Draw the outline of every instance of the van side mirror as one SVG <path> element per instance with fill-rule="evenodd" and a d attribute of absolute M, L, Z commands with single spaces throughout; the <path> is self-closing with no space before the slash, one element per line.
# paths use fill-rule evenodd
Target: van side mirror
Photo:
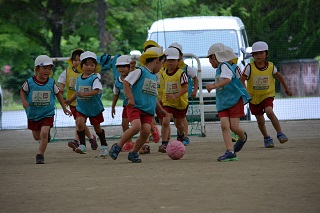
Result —
<path fill-rule="evenodd" d="M 244 55 L 244 59 L 247 59 L 252 57 L 251 53 L 252 51 L 252 47 L 247 47 L 246 49 L 243 47 L 240 48 L 241 51 Z"/>

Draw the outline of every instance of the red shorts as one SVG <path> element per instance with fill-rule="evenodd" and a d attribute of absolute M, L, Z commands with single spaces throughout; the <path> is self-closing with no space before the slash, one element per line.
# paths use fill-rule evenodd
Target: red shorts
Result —
<path fill-rule="evenodd" d="M 228 109 L 224 110 L 218 112 L 218 115 L 219 119 L 223 117 L 236 118 L 240 118 L 244 116 L 245 116 L 244 111 L 244 105 L 243 100 L 241 97 L 238 102 L 232 107 Z"/>
<path fill-rule="evenodd" d="M 124 106 L 123 109 L 122 114 L 122 118 L 128 118 L 127 112 L 126 108 L 128 107 Z"/>
<path fill-rule="evenodd" d="M 94 126 L 99 124 L 103 122 L 104 120 L 103 113 L 101 113 L 98 115 L 93 117 L 89 117 L 90 124 Z M 79 112 L 77 112 L 77 117 L 85 117 L 83 118 L 87 119 L 87 117 Z"/>
<path fill-rule="evenodd" d="M 54 117 L 50 117 L 48 118 L 44 118 L 38 121 L 33 121 L 28 119 L 28 129 L 32 130 L 33 131 L 37 131 L 41 130 L 41 127 L 44 126 L 48 126 L 53 127 Z"/>
<path fill-rule="evenodd" d="M 69 106 L 70 110 L 72 113 L 74 120 L 76 120 L 77 114 L 76 106 Z"/>
<path fill-rule="evenodd" d="M 139 109 L 136 108 L 126 107 L 128 118 L 130 122 L 131 122 L 136 119 L 140 119 L 141 123 L 142 124 L 147 123 L 151 125 L 153 120 L 154 116 L 151 115 L 144 112 Z"/>
<path fill-rule="evenodd" d="M 252 114 L 253 115 L 263 115 L 265 112 L 265 108 L 270 107 L 274 108 L 273 107 L 273 103 L 274 99 L 273 97 L 268 97 L 270 98 L 267 98 L 260 103 L 256 105 L 249 103 L 249 107 Z"/>
<path fill-rule="evenodd" d="M 171 107 L 165 106 L 163 107 L 167 112 L 168 113 L 173 114 L 173 118 L 184 118 L 186 117 L 188 106 L 187 108 L 182 110 L 180 109 L 173 108 Z"/>

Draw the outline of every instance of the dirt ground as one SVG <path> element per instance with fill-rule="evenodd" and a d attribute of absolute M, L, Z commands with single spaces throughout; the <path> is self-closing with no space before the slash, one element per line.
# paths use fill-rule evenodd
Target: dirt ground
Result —
<path fill-rule="evenodd" d="M 121 153 L 117 160 L 96 158 L 99 151 L 88 150 L 88 154 L 82 155 L 72 152 L 65 141 L 55 142 L 49 144 L 45 157 L 45 165 L 35 165 L 35 157 L 38 147 L 38 143 L 33 141 L 30 130 L 0 130 L 0 212 L 33 212 L 114 212 L 118 213 L 127 212 L 133 213 L 137 212 L 158 213 L 220 212 L 224 213 L 241 212 L 286 212 L 290 213 L 311 212 L 320 213 L 320 149 L 319 134 L 320 120 L 303 120 L 301 121 L 281 121 L 283 131 L 289 138 L 288 143 L 282 144 L 275 140 L 275 148 L 269 149 L 263 147 L 262 137 L 258 131 L 256 122 L 241 122 L 241 126 L 248 132 L 248 141 L 243 149 L 238 155 L 240 161 L 234 162 L 219 162 L 215 159 L 224 153 L 225 149 L 219 123 L 206 124 L 207 137 L 191 136 L 191 144 L 187 147 L 185 156 L 180 160 L 171 160 L 165 154 L 157 152 L 158 144 L 151 143 L 151 155 L 141 155 L 142 163 L 134 164 L 127 160 L 127 153 Z M 270 122 L 266 125 L 271 136 L 277 138 Z M 117 140 L 109 140 L 110 147 Z"/>

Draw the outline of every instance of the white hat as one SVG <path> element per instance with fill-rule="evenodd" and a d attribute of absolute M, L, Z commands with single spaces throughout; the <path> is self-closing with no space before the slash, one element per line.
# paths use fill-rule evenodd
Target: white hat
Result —
<path fill-rule="evenodd" d="M 219 51 L 215 53 L 215 55 L 218 61 L 220 62 L 224 62 L 229 61 L 238 57 L 236 56 L 231 48 L 229 50 L 229 48 L 227 49 L 222 50 L 224 51 Z"/>
<path fill-rule="evenodd" d="M 164 55 L 163 48 L 164 47 L 161 46 L 157 47 L 151 47 L 147 50 L 152 50 L 156 52 L 158 55 L 160 57 Z"/>
<path fill-rule="evenodd" d="M 121 65 L 129 65 L 132 60 L 130 56 L 126 55 L 121 55 L 121 56 L 117 58 L 115 66 L 116 64 L 116 66 Z"/>
<path fill-rule="evenodd" d="M 216 54 L 216 52 L 221 51 L 222 51 L 226 48 L 225 47 L 222 43 L 216 43 L 214 44 L 209 48 L 207 58 L 211 55 Z"/>
<path fill-rule="evenodd" d="M 97 58 L 96 54 L 90 51 L 87 51 L 83 52 L 80 56 L 80 61 L 84 61 L 83 60 L 88 58 L 92 58 L 96 60 L 97 60 Z"/>
<path fill-rule="evenodd" d="M 264 51 L 268 50 L 268 46 L 266 42 L 260 41 L 256 42 L 252 45 L 252 51 L 251 53 L 257 52 Z"/>
<path fill-rule="evenodd" d="M 172 47 L 179 49 L 182 54 L 182 47 L 179 43 L 175 42 L 173 43 L 169 46 L 169 48 Z"/>
<path fill-rule="evenodd" d="M 179 59 L 180 57 L 179 51 L 175 48 L 167 48 L 164 53 L 165 53 L 166 57 L 166 59 Z"/>
<path fill-rule="evenodd" d="M 35 66 L 43 66 L 52 65 L 54 66 L 52 59 L 46 55 L 39 55 L 35 60 Z"/>

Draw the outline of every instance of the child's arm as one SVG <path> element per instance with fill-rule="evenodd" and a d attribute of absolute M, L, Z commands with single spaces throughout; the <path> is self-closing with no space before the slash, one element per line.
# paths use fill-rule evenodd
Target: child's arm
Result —
<path fill-rule="evenodd" d="M 20 91 L 20 95 L 22 102 L 23 108 L 27 108 L 29 105 L 28 101 L 26 99 L 26 95 L 25 90 L 24 92 L 22 88 Z"/>
<path fill-rule="evenodd" d="M 240 78 L 240 80 L 243 86 L 246 88 L 246 86 L 245 82 L 247 78 L 248 77 L 244 74 L 242 74 Z"/>
<path fill-rule="evenodd" d="M 156 106 L 156 110 L 160 111 L 160 112 L 164 118 L 165 117 L 167 116 L 167 111 L 163 109 L 163 108 L 160 103 L 158 99 Z"/>
<path fill-rule="evenodd" d="M 59 87 L 60 89 L 60 93 L 63 94 L 64 92 L 65 84 L 61 83 L 60 83 Z"/>
<path fill-rule="evenodd" d="M 227 78 L 223 78 L 220 82 L 212 84 L 207 84 L 206 87 L 207 91 L 210 93 L 212 89 L 216 89 L 224 86 L 231 82 L 231 80 Z"/>
<path fill-rule="evenodd" d="M 69 99 L 64 101 L 64 102 L 66 105 L 70 105 L 76 98 L 76 94 L 75 94 Z"/>
<path fill-rule="evenodd" d="M 193 79 L 194 84 L 194 88 L 191 94 L 190 95 L 191 98 L 195 98 L 198 90 L 199 82 L 197 77 L 196 75 Z"/>
<path fill-rule="evenodd" d="M 61 106 L 62 107 L 65 114 L 70 116 L 72 115 L 71 111 L 70 111 L 67 109 L 65 104 L 64 101 L 62 94 L 59 92 L 56 96 Z"/>
<path fill-rule="evenodd" d="M 128 100 L 128 102 L 127 106 L 130 107 L 134 107 L 135 104 L 134 99 L 130 85 L 130 83 L 128 81 L 124 80 L 123 83 L 125 93 Z"/>
<path fill-rule="evenodd" d="M 279 72 L 278 71 L 275 75 L 284 88 L 285 89 L 285 93 L 289 96 L 292 96 L 292 94 L 283 77 L 281 73 Z"/>
<path fill-rule="evenodd" d="M 117 101 L 119 97 L 119 95 L 114 94 L 112 102 L 112 107 L 111 114 L 113 119 L 115 117 L 113 116 L 117 113 L 115 113 L 115 108 Z"/>
<path fill-rule="evenodd" d="M 99 93 L 99 89 L 95 89 L 87 92 L 81 92 L 79 91 L 75 93 L 80 97 L 85 97 L 97 95 Z"/>

